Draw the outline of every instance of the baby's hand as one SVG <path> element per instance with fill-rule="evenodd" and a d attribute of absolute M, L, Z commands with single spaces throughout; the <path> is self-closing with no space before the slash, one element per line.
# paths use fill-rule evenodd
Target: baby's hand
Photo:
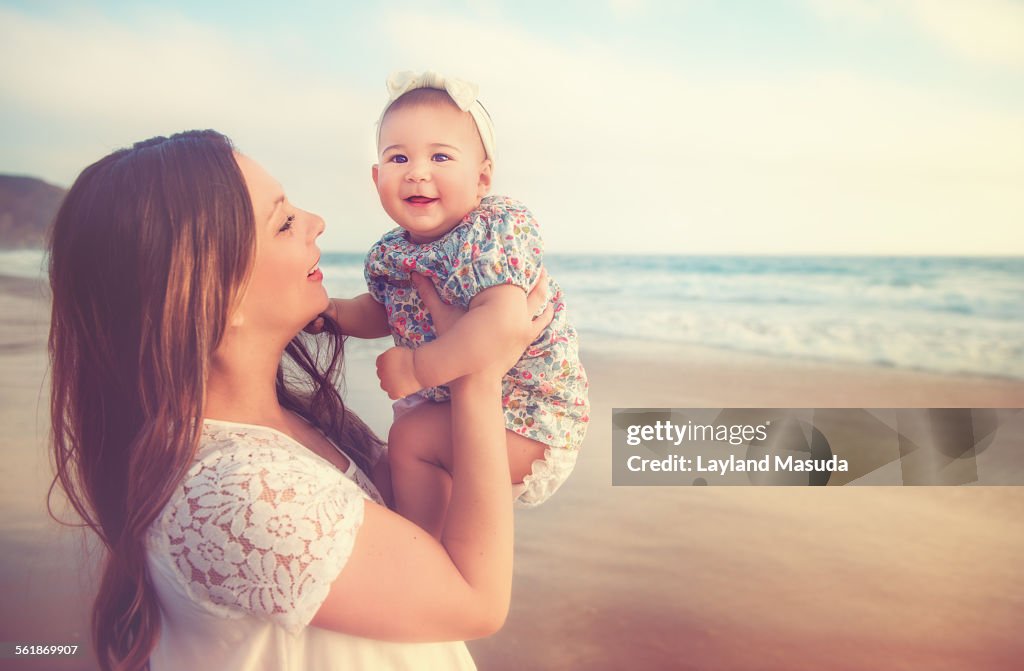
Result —
<path fill-rule="evenodd" d="M 338 317 L 336 299 L 330 299 L 328 306 L 323 312 L 307 324 L 303 329 L 304 332 L 315 335 L 322 333 L 325 327 L 325 315 L 338 322 Z"/>
<path fill-rule="evenodd" d="M 320 333 L 324 330 L 325 322 L 323 313 L 320 314 L 314 320 L 310 322 L 304 327 L 303 331 L 307 333 L 315 335 Z"/>
<path fill-rule="evenodd" d="M 396 346 L 385 351 L 376 359 L 377 372 L 381 387 L 389 396 L 393 400 L 403 398 L 420 390 L 424 386 L 416 379 L 413 354 L 413 350 L 403 347 Z"/>

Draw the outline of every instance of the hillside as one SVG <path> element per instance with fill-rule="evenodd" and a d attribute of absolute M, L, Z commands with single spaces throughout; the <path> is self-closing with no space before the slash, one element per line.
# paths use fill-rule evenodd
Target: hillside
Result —
<path fill-rule="evenodd" d="M 46 230 L 52 222 L 67 190 L 31 177 L 0 175 L 0 248 L 6 249 L 29 248 L 39 248 L 43 246 Z"/>

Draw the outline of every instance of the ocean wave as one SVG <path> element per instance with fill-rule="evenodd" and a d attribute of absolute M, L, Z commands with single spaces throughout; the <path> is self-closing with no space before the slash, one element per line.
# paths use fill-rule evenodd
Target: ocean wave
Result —
<path fill-rule="evenodd" d="M 1024 302 L 1024 258 L 858 257 L 643 257 L 581 256 L 549 256 L 545 263 L 566 292 L 570 315 L 585 340 L 588 334 L 613 338 L 634 347 L 646 341 L 672 342 L 776 356 L 879 365 L 952 373 L 967 373 L 1024 379 L 1024 330 L 1021 319 Z M 324 252 L 320 264 L 331 296 L 352 296 L 366 291 L 362 268 L 363 254 Z M 0 273 L 24 277 L 45 277 L 45 259 L 42 250 L 0 250 Z"/>
<path fill-rule="evenodd" d="M 636 256 L 548 256 L 547 266 L 566 292 L 570 315 L 582 335 L 607 336 L 640 347 L 644 341 L 671 342 L 777 356 L 837 362 L 871 364 L 933 371 L 1024 378 L 1024 337 L 1020 319 L 1024 282 L 1024 258 L 973 259 L 926 257 L 640 257 Z M 360 255 L 328 256 L 325 272 L 331 291 L 344 296 L 363 292 Z"/>

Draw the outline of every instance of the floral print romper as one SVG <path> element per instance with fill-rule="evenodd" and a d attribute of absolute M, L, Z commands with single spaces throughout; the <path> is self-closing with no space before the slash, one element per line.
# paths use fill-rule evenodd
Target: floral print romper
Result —
<path fill-rule="evenodd" d="M 365 275 L 371 296 L 384 305 L 396 345 L 414 348 L 435 338 L 432 322 L 410 280 L 410 271 L 431 278 L 443 301 L 466 308 L 477 293 L 498 284 L 513 284 L 529 291 L 542 264 L 543 244 L 536 221 L 524 204 L 504 196 L 489 196 L 444 237 L 422 244 L 411 243 L 402 227 L 389 231 L 372 247 L 366 259 Z M 578 355 L 578 334 L 568 319 L 560 287 L 549 276 L 549 293 L 556 308 L 552 322 L 503 378 L 503 404 L 507 429 L 547 445 L 544 461 L 535 461 L 532 474 L 525 478 L 526 491 L 518 498 L 521 505 L 534 506 L 546 500 L 571 472 L 589 422 L 588 381 Z M 448 401 L 448 389 L 442 386 L 419 391 L 419 395 L 434 402 Z"/>

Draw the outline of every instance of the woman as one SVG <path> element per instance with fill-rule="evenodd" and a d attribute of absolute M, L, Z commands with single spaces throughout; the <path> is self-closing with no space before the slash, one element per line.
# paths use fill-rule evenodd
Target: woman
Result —
<path fill-rule="evenodd" d="M 70 190 L 54 224 L 49 252 L 53 310 L 49 345 L 53 364 L 52 415 L 57 478 L 76 510 L 108 549 L 93 613 L 93 640 L 102 668 L 276 669 L 293 668 L 471 668 L 464 644 L 447 643 L 494 633 L 507 613 L 511 581 L 512 523 L 499 379 L 550 318 L 550 308 L 535 322 L 524 313 L 519 345 L 488 371 L 452 382 L 454 468 L 449 515 L 440 543 L 388 509 L 366 473 L 383 473 L 380 440 L 344 406 L 332 382 L 341 360 L 341 335 L 329 319 L 317 341 L 326 351 L 310 351 L 300 330 L 327 306 L 315 240 L 325 226 L 321 219 L 292 205 L 272 177 L 214 131 L 196 131 L 149 140 L 112 154 L 85 169 Z M 424 295 L 441 331 L 458 317 L 428 291 Z M 531 294 L 532 308 L 545 297 Z"/>

